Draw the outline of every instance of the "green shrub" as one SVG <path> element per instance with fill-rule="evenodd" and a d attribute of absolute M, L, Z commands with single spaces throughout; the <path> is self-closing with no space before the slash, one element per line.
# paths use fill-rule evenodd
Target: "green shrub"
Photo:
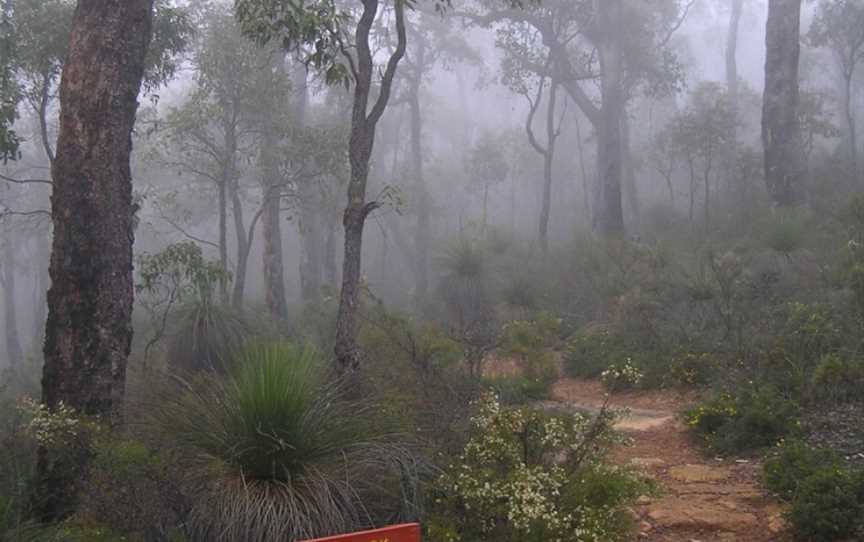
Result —
<path fill-rule="evenodd" d="M 176 482 L 177 474 L 170 459 L 156 453 L 141 442 L 127 437 L 109 436 L 95 441 L 93 448 L 93 456 L 77 512 L 78 517 L 103 526 L 114 532 L 125 534 L 135 539 L 150 540 L 165 540 L 181 526 L 188 506 Z"/>
<path fill-rule="evenodd" d="M 504 375 L 484 378 L 484 384 L 499 397 L 501 402 L 506 405 L 519 405 L 541 400 L 548 399 L 550 386 L 548 382 L 542 379 L 536 379 L 527 377 L 523 375 Z"/>
<path fill-rule="evenodd" d="M 760 359 L 762 370 L 759 377 L 762 381 L 769 382 L 788 395 L 803 398 L 810 388 L 813 373 L 818 363 L 827 355 L 836 352 L 843 339 L 842 328 L 837 311 L 827 304 L 810 304 L 791 302 L 782 307 L 782 313 L 785 313 L 785 322 L 776 337 L 773 345 Z"/>
<path fill-rule="evenodd" d="M 367 525 L 367 504 L 388 497 L 384 487 L 396 492 L 396 501 L 404 488 L 387 486 L 388 480 L 411 480 L 410 459 L 398 444 L 384 441 L 373 406 L 345 400 L 340 386 L 326 378 L 321 357 L 312 350 L 284 343 L 250 345 L 239 357 L 228 375 L 202 374 L 155 410 L 155 424 L 163 430 L 166 444 L 172 444 L 186 474 L 183 486 L 193 505 L 187 525 L 195 539 L 253 541 L 307 539 L 356 529 Z"/>
<path fill-rule="evenodd" d="M 860 362 L 846 359 L 837 354 L 824 355 L 814 370 L 811 381 L 813 396 L 817 399 L 835 402 L 848 401 L 859 396 L 862 383 L 864 383 L 864 367 Z"/>
<path fill-rule="evenodd" d="M 705 386 L 711 383 L 716 376 L 718 364 L 716 359 L 712 354 L 708 353 L 683 352 L 675 355 L 671 358 L 665 380 L 667 385 L 676 386 Z"/>
<path fill-rule="evenodd" d="M 807 225 L 806 217 L 799 211 L 794 209 L 787 211 L 777 210 L 765 226 L 764 241 L 767 247 L 784 256 L 789 257 L 794 252 L 802 248 L 805 244 L 807 236 Z"/>
<path fill-rule="evenodd" d="M 789 517 L 796 539 L 809 542 L 828 542 L 859 539 L 864 533 L 864 475 L 860 472 L 848 470 L 835 466 L 818 469 L 801 483 L 789 512 Z"/>
<path fill-rule="evenodd" d="M 825 542 L 858 539 L 864 532 L 864 471 L 846 468 L 837 455 L 829 451 L 812 449 L 801 441 L 794 440 L 783 443 L 773 455 L 764 462 L 763 475 L 767 487 L 791 504 L 788 515 L 795 539 L 810 542 Z"/>
<path fill-rule="evenodd" d="M 524 398 L 546 398 L 552 385 L 558 378 L 558 369 L 556 365 L 554 349 L 558 342 L 561 320 L 541 311 L 533 320 L 518 320 L 507 323 L 504 327 L 502 343 L 500 353 L 516 360 L 521 370 L 521 378 L 494 379 L 504 386 L 499 391 L 503 393 L 507 402 L 506 396 L 508 391 L 517 391 L 521 388 Z"/>
<path fill-rule="evenodd" d="M 793 500 L 802 483 L 820 468 L 837 465 L 836 458 L 830 453 L 814 450 L 800 440 L 795 439 L 784 441 L 765 462 L 763 466 L 763 476 L 766 486 L 785 500 L 789 501 Z"/>
<path fill-rule="evenodd" d="M 539 542 L 547 540 L 594 542 L 619 540 L 628 526 L 620 512 L 622 504 L 643 491 L 643 486 L 626 471 L 604 465 L 602 459 L 605 452 L 616 439 L 605 416 L 596 426 L 589 417 L 581 415 L 553 415 L 537 410 L 503 407 L 494 395 L 486 394 L 480 400 L 478 414 L 473 418 L 469 438 L 461 454 L 451 462 L 436 484 L 435 512 L 427 519 L 427 536 L 431 542 L 489 540 L 500 542 Z"/>
<path fill-rule="evenodd" d="M 590 329 L 578 333 L 570 339 L 567 345 L 564 358 L 566 372 L 571 376 L 587 378 L 596 378 L 613 363 L 622 362 L 628 358 L 634 359 L 637 355 L 637 351 L 624 336 L 605 329 Z"/>
<path fill-rule="evenodd" d="M 722 454 L 732 454 L 772 446 L 782 438 L 793 433 L 797 428 L 798 407 L 771 389 L 758 389 L 754 387 L 746 387 L 736 395 L 721 394 L 685 413 L 687 423 L 696 434 L 703 438 L 706 444 L 715 451 Z"/>
<path fill-rule="evenodd" d="M 649 480 L 636 477 L 631 471 L 615 466 L 597 463 L 590 468 L 580 470 L 578 477 L 571 477 L 562 491 L 563 501 L 570 507 L 586 507 L 590 509 L 611 511 L 622 514 L 621 504 L 637 498 L 642 495 L 654 493 L 656 490 Z M 616 515 L 614 521 L 618 521 L 620 525 L 626 525 L 628 518 Z"/>

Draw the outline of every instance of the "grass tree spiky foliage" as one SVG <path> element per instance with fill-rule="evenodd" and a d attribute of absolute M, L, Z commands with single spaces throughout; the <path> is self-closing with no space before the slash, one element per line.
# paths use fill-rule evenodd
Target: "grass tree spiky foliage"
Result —
<path fill-rule="evenodd" d="M 194 540 L 243 541 L 302 540 L 356 529 L 373 524 L 372 515 L 363 502 L 380 503 L 386 480 L 395 480 L 396 495 L 409 458 L 402 447 L 384 442 L 384 436 L 373 421 L 373 409 L 344 399 L 339 383 L 329 379 L 320 356 L 314 350 L 285 343 L 253 343 L 244 350 L 228 374 L 203 373 L 183 385 L 184 390 L 163 401 L 155 414 L 156 425 L 173 445 L 189 476 L 186 485 L 193 506 L 188 527 Z"/>

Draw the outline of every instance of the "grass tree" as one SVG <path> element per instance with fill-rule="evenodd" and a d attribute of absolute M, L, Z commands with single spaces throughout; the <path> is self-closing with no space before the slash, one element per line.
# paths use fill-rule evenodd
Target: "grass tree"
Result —
<path fill-rule="evenodd" d="M 368 526 L 372 513 L 369 491 L 381 498 L 383 485 L 408 474 L 405 450 L 383 435 L 377 409 L 343 400 L 339 385 L 327 377 L 326 363 L 314 350 L 285 343 L 254 343 L 239 355 L 226 377 L 206 373 L 165 398 L 153 413 L 153 426 L 175 453 L 186 474 L 182 483 L 193 498 L 188 527 L 196 540 L 252 541 L 299 540 L 343 532 Z"/>

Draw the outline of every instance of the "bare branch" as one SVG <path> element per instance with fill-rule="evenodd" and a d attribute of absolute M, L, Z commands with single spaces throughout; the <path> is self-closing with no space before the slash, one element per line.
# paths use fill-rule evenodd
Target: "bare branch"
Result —
<path fill-rule="evenodd" d="M 38 216 L 51 217 L 50 211 L 41 209 L 34 210 L 28 211 L 17 211 L 10 209 L 3 209 L 0 213 L 0 218 L 4 218 L 10 216 L 22 216 L 20 217 Z"/>
<path fill-rule="evenodd" d="M 53 185 L 52 181 L 43 179 L 18 179 L 1 174 L 0 175 L 0 180 L 15 184 L 42 184 Z"/>
<path fill-rule="evenodd" d="M 190 233 L 183 227 L 175 221 L 167 216 L 158 204 L 156 207 L 159 212 L 160 218 L 163 220 L 187 238 L 193 241 L 215 248 L 219 248 L 218 244 L 208 240 L 200 238 Z"/>
<path fill-rule="evenodd" d="M 697 0 L 689 0 L 689 2 L 685 5 L 681 15 L 679 18 L 664 38 L 665 39 L 661 40 L 657 47 L 658 49 L 662 48 L 666 46 L 673 36 L 676 31 L 680 28 L 686 19 L 688 15 L 690 10 Z"/>

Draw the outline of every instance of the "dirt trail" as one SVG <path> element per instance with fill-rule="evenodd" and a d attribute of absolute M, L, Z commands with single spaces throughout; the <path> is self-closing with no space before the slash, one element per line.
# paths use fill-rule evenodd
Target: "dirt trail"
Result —
<path fill-rule="evenodd" d="M 717 460 L 705 457 L 689 439 L 684 426 L 676 416 L 679 411 L 694 400 L 694 396 L 662 392 L 626 392 L 613 395 L 610 406 L 630 409 L 631 415 L 616 426 L 632 439 L 632 445 L 613 451 L 612 460 L 619 464 L 639 468 L 659 483 L 659 495 L 641 497 L 631 510 L 637 519 L 638 531 L 634 539 L 640 542 L 714 542 L 718 541 L 763 542 L 784 540 L 781 508 L 765 492 L 759 482 L 760 465 L 755 461 Z M 598 382 L 565 378 L 556 383 L 553 394 L 555 401 L 580 410 L 597 411 L 604 403 L 604 391 Z"/>

